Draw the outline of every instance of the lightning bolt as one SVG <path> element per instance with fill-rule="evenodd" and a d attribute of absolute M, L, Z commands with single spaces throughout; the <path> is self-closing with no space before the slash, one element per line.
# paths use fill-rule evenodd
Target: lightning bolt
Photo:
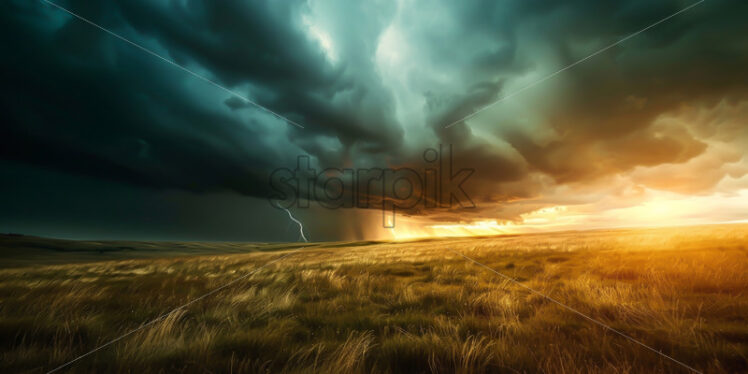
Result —
<path fill-rule="evenodd" d="M 285 210 L 289 217 L 292 221 L 299 225 L 299 231 L 302 239 L 306 242 L 308 242 L 308 240 L 305 235 L 303 230 L 303 226 L 302 222 L 301 222 L 293 216 L 289 209 L 283 207 L 276 203 L 275 205 L 280 209 Z"/>

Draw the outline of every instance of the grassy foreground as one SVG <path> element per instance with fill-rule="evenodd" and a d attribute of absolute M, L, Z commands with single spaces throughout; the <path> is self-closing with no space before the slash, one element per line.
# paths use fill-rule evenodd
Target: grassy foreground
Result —
<path fill-rule="evenodd" d="M 461 373 L 499 372 L 594 373 L 684 373 L 685 368 L 596 325 L 444 249 L 456 250 L 706 373 L 748 372 L 748 225 L 679 228 L 577 232 L 484 238 L 470 238 L 392 243 L 322 244 L 300 251 L 211 296 L 71 365 L 65 372 L 206 373 L 406 372 Z M 0 372 L 45 372 L 288 252 L 286 249 L 239 254 L 199 255 L 164 258 L 129 259 L 58 265 L 25 266 L 0 270 Z"/>

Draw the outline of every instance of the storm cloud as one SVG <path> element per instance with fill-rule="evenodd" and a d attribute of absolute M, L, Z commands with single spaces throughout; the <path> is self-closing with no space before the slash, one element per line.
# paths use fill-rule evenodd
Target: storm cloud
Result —
<path fill-rule="evenodd" d="M 206 211 L 258 224 L 201 227 L 198 238 L 285 239 L 283 218 L 262 222 L 272 207 L 264 200 L 272 193 L 267 179 L 275 168 L 295 168 L 297 156 L 309 156 L 315 168 L 419 166 L 424 149 L 452 144 L 456 166 L 476 170 L 466 187 L 477 208 L 419 209 L 407 212 L 435 222 L 492 219 L 518 220 L 524 213 L 559 204 L 604 204 L 601 195 L 583 192 L 605 184 L 609 195 L 627 196 L 641 188 L 686 194 L 729 193 L 746 188 L 748 78 L 747 3 L 715 0 L 702 3 L 550 79 L 461 122 L 464 117 L 694 3 L 687 1 L 630 1 L 382 2 L 316 1 L 62 1 L 58 4 L 304 126 L 296 127 L 43 2 L 9 0 L 0 16 L 3 48 L 1 106 L 5 119 L 0 132 L 0 157 L 5 178 L 2 198 L 14 204 L 0 220 L 8 229 L 43 233 L 48 224 L 35 217 L 50 213 L 56 198 L 46 190 L 43 207 L 34 184 L 47 172 L 86 182 L 88 188 L 72 182 L 58 199 L 79 196 L 82 205 L 110 204 L 116 193 L 107 194 L 107 202 L 89 193 L 100 188 L 123 192 L 138 213 L 120 215 L 128 236 L 147 224 L 148 205 L 161 204 L 178 195 L 182 205 L 159 218 L 150 235 L 158 236 L 157 227 L 187 220 L 186 237 L 198 227 Z M 87 210 L 70 219 L 71 232 L 84 236 L 96 213 Z M 318 235 L 331 239 L 367 236 L 361 228 L 319 229 Z M 324 212 L 332 227 L 351 221 L 351 213 Z M 105 236 L 107 228 L 90 232 Z"/>

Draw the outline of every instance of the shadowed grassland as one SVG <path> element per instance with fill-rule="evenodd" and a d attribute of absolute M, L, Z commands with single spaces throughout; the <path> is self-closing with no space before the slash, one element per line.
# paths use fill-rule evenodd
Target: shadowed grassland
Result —
<path fill-rule="evenodd" d="M 82 241 L 44 238 L 14 234 L 0 234 L 0 268 L 24 267 L 54 264 L 66 264 L 87 262 L 145 258 L 159 258 L 192 255 L 209 255 L 252 252 L 259 251 L 272 251 L 280 249 L 286 249 L 303 246 L 301 243 L 251 243 L 229 242 L 177 242 L 155 241 Z M 332 245 L 328 243 L 316 243 L 311 246 Z"/>
<path fill-rule="evenodd" d="M 476 372 L 617 373 L 682 373 L 688 370 L 608 331 L 444 249 L 457 250 L 562 302 L 706 373 L 748 372 L 748 228 L 745 224 L 701 227 L 578 232 L 484 238 L 467 238 L 407 242 L 322 245 L 302 250 L 201 301 L 72 365 L 66 372 L 163 372 L 304 373 L 308 372 L 365 373 L 472 373 Z M 278 246 L 250 253 L 138 259 L 0 269 L 0 372 L 45 372 L 288 252 Z"/>

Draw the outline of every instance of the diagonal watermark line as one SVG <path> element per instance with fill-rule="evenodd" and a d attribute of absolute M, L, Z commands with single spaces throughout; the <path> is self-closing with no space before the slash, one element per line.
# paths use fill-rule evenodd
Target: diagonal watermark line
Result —
<path fill-rule="evenodd" d="M 306 127 L 293 121 L 269 109 L 241 94 L 235 91 L 225 87 L 218 83 L 210 79 L 191 70 L 186 67 L 167 58 L 114 32 L 87 19 L 62 6 L 47 0 L 41 0 L 41 1 L 61 10 L 78 19 L 86 23 L 145 52 L 188 73 L 193 76 L 210 84 L 272 115 L 277 118 L 297 127 L 302 128 Z"/>
<path fill-rule="evenodd" d="M 624 42 L 672 18 L 704 2 L 706 0 L 700 0 L 695 3 L 672 14 L 666 17 L 607 46 L 585 57 L 562 68 L 511 93 L 500 98 L 496 101 L 481 108 L 464 117 L 444 126 L 444 128 L 449 128 L 474 116 L 512 97 L 517 95 L 526 90 L 546 81 L 571 68 Z"/>
<path fill-rule="evenodd" d="M 101 350 L 135 333 L 166 319 L 168 317 L 178 311 L 184 309 L 197 302 L 243 280 L 269 265 L 280 261 L 308 247 L 302 247 L 295 250 L 268 262 L 241 276 L 190 301 L 165 313 L 154 319 L 124 334 L 101 345 L 96 348 L 73 359 L 45 373 L 50 374 L 58 371 L 76 362 Z"/>
<path fill-rule="evenodd" d="M 691 371 L 697 373 L 702 374 L 704 373 L 660 351 L 655 349 L 648 345 L 624 333 L 565 304 L 524 284 L 523 284 L 515 279 L 503 274 L 492 268 L 462 253 L 448 248 L 444 248 L 447 250 L 462 257 L 467 260 L 496 274 L 505 279 L 529 291 L 534 294 L 542 297 L 560 306 L 565 309 L 574 313 L 606 329 L 659 355 L 673 362 L 678 364 Z"/>

